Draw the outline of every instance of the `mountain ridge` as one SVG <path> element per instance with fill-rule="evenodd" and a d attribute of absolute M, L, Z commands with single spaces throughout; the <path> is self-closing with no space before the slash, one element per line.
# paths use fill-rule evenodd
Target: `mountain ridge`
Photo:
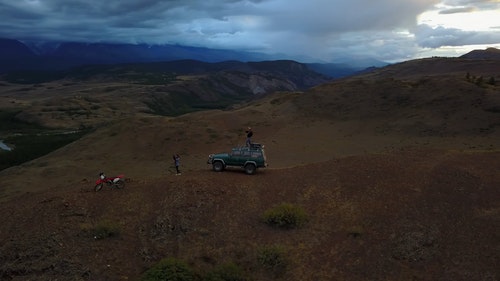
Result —
<path fill-rule="evenodd" d="M 274 57 L 270 55 L 252 52 L 213 49 L 198 47 L 175 45 L 118 44 L 65 42 L 59 43 L 41 43 L 27 42 L 23 43 L 14 39 L 1 39 L 0 44 L 0 49 L 6 49 L 16 45 L 23 49 L 25 55 L 14 58 L 4 53 L 0 54 L 0 72 L 6 72 L 18 70 L 62 70 L 87 64 L 110 64 L 150 62 L 181 60 L 196 60 L 213 63 L 224 61 L 233 61 L 252 62 L 278 60 L 292 60 L 286 56 Z M 385 63 L 371 60 L 350 60 L 350 62 L 325 64 L 305 63 L 315 70 L 325 75 L 341 77 L 351 74 L 361 69 L 368 67 L 385 65 Z"/>

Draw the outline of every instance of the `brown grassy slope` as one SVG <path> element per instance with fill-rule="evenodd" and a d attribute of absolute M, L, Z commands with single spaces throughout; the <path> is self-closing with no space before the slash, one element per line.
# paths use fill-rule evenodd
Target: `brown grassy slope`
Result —
<path fill-rule="evenodd" d="M 487 60 L 485 70 L 480 70 L 481 63 L 465 61 L 460 72 L 454 59 L 425 61 L 424 65 L 413 61 L 385 68 L 375 73 L 322 85 L 304 93 L 277 93 L 248 106 L 229 111 L 212 111 L 190 114 L 177 118 L 155 117 L 145 115 L 126 107 L 118 107 L 117 121 L 78 141 L 47 156 L 0 173 L 0 177 L 4 184 L 3 193 L 22 192 L 23 188 L 38 189 L 53 186 L 67 186 L 69 181 L 92 181 L 100 170 L 109 174 L 123 173 L 132 178 L 153 178 L 166 174 L 171 166 L 171 154 L 179 153 L 183 156 L 183 170 L 195 170 L 207 168 L 205 162 L 209 153 L 219 152 L 244 143 L 244 131 L 247 126 L 252 126 L 255 132 L 254 140 L 266 144 L 271 168 L 280 168 L 327 160 L 333 157 L 390 150 L 408 146 L 439 147 L 458 149 L 497 150 L 499 145 L 500 98 L 498 85 L 487 85 L 479 86 L 465 79 L 464 69 L 490 76 L 497 74 Z M 420 76 L 409 72 L 413 64 L 416 72 L 431 69 Z M 450 61 L 450 75 L 442 74 Z M 36 184 L 41 176 L 47 184 L 41 186 Z M 386 77 L 387 73 L 399 73 L 400 77 Z"/>
<path fill-rule="evenodd" d="M 137 115 L 106 126 L 76 142 L 37 160 L 0 172 L 3 223 L 0 229 L 1 254 L 0 277 L 6 280 L 11 277 L 29 280 L 41 275 L 40 280 L 136 280 L 141 272 L 162 257 L 175 256 L 186 260 L 202 273 L 225 261 L 235 261 L 257 280 L 272 280 L 277 278 L 259 266 L 255 257 L 261 245 L 280 244 L 286 248 L 290 266 L 281 280 L 498 280 L 499 186 L 499 147 L 498 86 L 490 85 L 478 86 L 465 80 L 462 70 L 449 74 L 426 72 L 419 76 L 412 72 L 403 77 L 383 76 L 382 72 L 401 73 L 406 64 L 401 64 L 361 77 L 356 77 L 320 86 L 304 93 L 278 93 L 244 107 L 226 111 L 207 111 L 171 118 Z M 244 142 L 243 130 L 248 126 L 254 127 L 256 141 L 266 144 L 270 167 L 251 177 L 238 172 L 212 173 L 205 164 L 208 153 L 222 151 Z M 305 208 L 310 220 L 303 228 L 287 232 L 271 229 L 260 221 L 260 216 L 267 208 L 282 202 L 291 202 Z M 101 169 L 109 174 L 125 173 L 131 180 L 124 191 L 87 192 Z M 117 221 L 123 234 L 118 238 L 94 240 L 91 229 L 103 221 Z M 183 176 L 172 176 L 171 154 L 175 152 L 181 153 Z M 484 75 L 495 75 L 497 68 L 485 70 Z M 417 64 L 418 72 L 427 69 Z"/>
<path fill-rule="evenodd" d="M 500 208 L 498 194 L 500 153 L 463 153 L 432 150 L 408 150 L 386 154 L 355 156 L 293 168 L 262 170 L 258 176 L 247 176 L 239 172 L 214 173 L 207 170 L 186 173 L 181 176 L 165 176 L 149 181 L 132 181 L 122 190 L 104 190 L 98 193 L 90 192 L 88 184 L 75 184 L 69 188 L 24 195 L 2 205 L 0 211 L 3 215 L 0 251 L 0 279 L 43 280 L 138 280 L 138 276 L 155 262 L 164 257 L 176 257 L 187 262 L 200 273 L 206 272 L 223 263 L 234 262 L 243 268 L 247 274 L 258 280 L 496 280 L 498 276 L 498 221 Z M 270 228 L 260 220 L 264 211 L 283 202 L 290 202 L 305 209 L 309 219 L 302 228 L 288 231 Z M 270 245 L 279 245 L 286 250 L 287 270 L 278 277 L 261 266 L 257 260 L 259 249 Z M 100 225 L 117 225 L 120 236 L 95 240 L 93 229 Z"/>

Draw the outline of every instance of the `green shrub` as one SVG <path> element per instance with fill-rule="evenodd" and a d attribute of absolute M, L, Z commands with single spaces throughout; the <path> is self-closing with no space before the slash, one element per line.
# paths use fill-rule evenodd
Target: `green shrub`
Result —
<path fill-rule="evenodd" d="M 204 281 L 244 281 L 248 279 L 245 276 L 244 271 L 238 266 L 232 263 L 228 263 L 228 264 L 221 265 L 217 267 L 212 271 L 208 273 L 204 279 Z"/>
<path fill-rule="evenodd" d="M 174 258 L 167 258 L 161 260 L 155 265 L 145 272 L 141 280 L 144 281 L 190 281 L 195 280 L 195 274 L 193 270 L 184 262 Z"/>
<path fill-rule="evenodd" d="M 120 235 L 121 229 L 120 231 L 120 226 L 115 222 L 105 220 L 96 224 L 96 226 L 92 229 L 92 233 L 95 239 L 102 239 L 110 237 L 115 237 Z"/>
<path fill-rule="evenodd" d="M 361 236 L 365 232 L 363 226 L 359 225 L 352 225 L 347 229 L 348 235 L 349 236 L 353 238 L 356 238 Z"/>
<path fill-rule="evenodd" d="M 212 128 L 207 128 L 206 130 L 209 135 L 210 139 L 218 139 L 219 137 L 219 136 L 216 130 Z"/>
<path fill-rule="evenodd" d="M 305 212 L 301 207 L 288 203 L 283 203 L 264 212 L 263 218 L 266 223 L 272 226 L 283 228 L 295 228 L 300 226 L 307 220 Z"/>
<path fill-rule="evenodd" d="M 483 84 L 483 78 L 484 77 L 480 76 L 476 79 L 475 84 L 479 86 Z"/>
<path fill-rule="evenodd" d="M 494 77 L 490 77 L 488 81 L 488 84 L 492 85 L 496 85 L 496 82 Z"/>
<path fill-rule="evenodd" d="M 268 270 L 270 270 L 276 273 L 283 273 L 287 267 L 288 263 L 286 256 L 286 252 L 285 248 L 279 245 L 272 245 L 263 247 L 259 250 L 257 258 L 260 265 L 261 265 Z"/>

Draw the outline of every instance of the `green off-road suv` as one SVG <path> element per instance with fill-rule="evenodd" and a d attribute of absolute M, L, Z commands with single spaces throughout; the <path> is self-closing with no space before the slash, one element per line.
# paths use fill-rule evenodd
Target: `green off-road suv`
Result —
<path fill-rule="evenodd" d="M 244 168 L 245 172 L 250 175 L 255 173 L 258 168 L 263 168 L 267 167 L 267 163 L 265 154 L 264 149 L 264 145 L 254 143 L 249 147 L 238 147 L 232 148 L 231 153 L 225 153 L 211 154 L 209 155 L 207 163 L 212 165 L 214 171 L 219 172 L 223 171 L 227 167 L 233 166 L 234 167 L 240 167 Z"/>

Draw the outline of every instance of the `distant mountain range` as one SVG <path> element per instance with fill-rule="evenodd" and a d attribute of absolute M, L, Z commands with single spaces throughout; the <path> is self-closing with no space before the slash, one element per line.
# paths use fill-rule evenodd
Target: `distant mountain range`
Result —
<path fill-rule="evenodd" d="M 61 43 L 49 42 L 23 42 L 13 39 L 0 39 L 0 74 L 21 70 L 54 71 L 67 70 L 75 67 L 87 65 L 163 62 L 185 60 L 194 60 L 209 63 L 218 63 L 228 61 L 251 62 L 275 61 L 276 59 L 266 54 L 251 52 L 215 49 L 175 45 L 118 44 L 65 42 Z M 332 78 L 340 78 L 363 72 L 388 65 L 386 62 L 370 59 L 343 58 L 337 63 L 302 63 L 314 71 Z M 489 48 L 485 50 L 476 50 L 462 56 L 460 58 L 475 59 L 498 59 L 500 55 L 500 50 L 493 48 Z"/>
<path fill-rule="evenodd" d="M 43 70 L 51 71 L 66 70 L 78 66 L 94 64 L 111 64 L 160 62 L 182 60 L 194 60 L 211 63 L 229 61 L 254 62 L 275 60 L 269 55 L 251 52 L 214 49 L 175 45 L 118 44 L 65 42 L 61 43 L 46 42 L 42 43 L 32 42 L 23 42 L 13 39 L 0 39 L 0 74 L 20 70 Z M 327 76 L 334 78 L 338 78 L 350 75 L 370 67 L 379 67 L 387 65 L 387 63 L 374 60 L 357 60 L 351 59 L 340 63 L 305 63 L 310 69 Z"/>

